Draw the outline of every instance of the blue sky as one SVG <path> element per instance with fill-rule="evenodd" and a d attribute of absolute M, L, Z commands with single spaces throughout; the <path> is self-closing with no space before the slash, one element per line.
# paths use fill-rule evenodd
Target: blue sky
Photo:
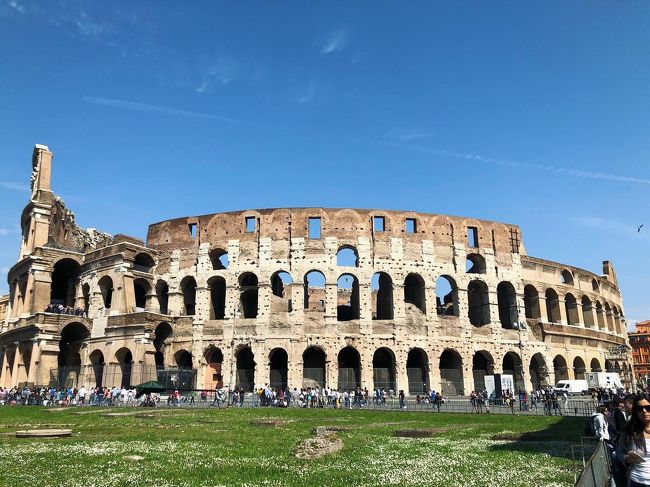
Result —
<path fill-rule="evenodd" d="M 650 319 L 650 302 L 647 298 L 650 190 L 650 3 L 644 1 L 504 2 L 306 2 L 108 2 L 0 0 L 0 292 L 7 292 L 6 272 L 18 255 L 20 213 L 28 198 L 32 144 L 47 144 L 54 153 L 53 188 L 74 212 L 80 225 L 145 238 L 148 224 L 169 218 L 248 208 L 310 206 L 404 209 L 476 217 L 520 224 L 528 254 L 575 265 L 599 273 L 603 259 L 614 263 L 624 295 L 626 316 L 631 320 Z"/>

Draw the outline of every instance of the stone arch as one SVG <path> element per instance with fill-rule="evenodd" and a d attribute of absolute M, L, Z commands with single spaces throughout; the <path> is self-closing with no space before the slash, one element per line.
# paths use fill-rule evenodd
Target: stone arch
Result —
<path fill-rule="evenodd" d="M 424 279 L 418 274 L 414 273 L 409 273 L 405 279 L 404 284 L 404 303 L 412 305 L 420 311 L 421 313 L 426 315 L 426 296 Z"/>
<path fill-rule="evenodd" d="M 303 362 L 302 387 L 321 388 L 325 386 L 326 382 L 326 353 L 321 347 L 315 346 L 310 346 L 305 349 L 302 355 Z"/>
<path fill-rule="evenodd" d="M 311 270 L 304 275 L 304 309 L 308 311 L 325 312 L 326 300 L 325 289 L 326 291 L 326 279 L 324 274 L 318 270 Z"/>
<path fill-rule="evenodd" d="M 494 374 L 494 360 L 491 354 L 483 349 L 474 353 L 472 361 L 472 369 L 474 384 L 473 386 L 476 393 L 485 389 L 485 376 L 488 375 Z"/>
<path fill-rule="evenodd" d="M 467 290 L 468 294 L 468 317 L 471 324 L 475 326 L 481 326 L 490 323 L 490 315 L 489 294 L 487 284 L 480 280 L 473 280 L 469 282 Z"/>
<path fill-rule="evenodd" d="M 597 279 L 593 278 L 592 279 L 591 284 L 592 282 L 592 288 L 593 292 L 598 293 L 600 292 L 600 287 L 598 282 Z"/>
<path fill-rule="evenodd" d="M 439 362 L 439 366 L 441 382 L 441 391 L 444 396 L 464 395 L 463 365 L 461 356 L 455 349 L 445 349 L 440 356 Z"/>
<path fill-rule="evenodd" d="M 395 376 L 396 378 L 395 361 L 395 357 L 394 353 L 390 348 L 384 347 L 380 347 L 374 352 L 372 361 L 373 367 L 373 388 L 378 389 L 376 388 L 391 390 L 395 391 L 396 387 Z"/>
<path fill-rule="evenodd" d="M 584 360 L 578 356 L 574 358 L 573 363 L 574 379 L 580 380 L 584 380 L 585 378 L 586 369 Z"/>
<path fill-rule="evenodd" d="M 131 381 L 133 361 L 133 356 L 131 350 L 127 347 L 121 347 L 115 354 L 115 359 L 119 366 L 121 375 L 120 380 L 120 387 L 125 388 L 129 388 L 131 385 Z"/>
<path fill-rule="evenodd" d="M 556 384 L 560 380 L 568 380 L 569 378 L 568 369 L 566 359 L 562 355 L 558 354 L 553 360 L 553 365 L 555 380 Z"/>
<path fill-rule="evenodd" d="M 89 360 L 93 373 L 95 381 L 95 387 L 103 387 L 103 378 L 105 367 L 105 361 L 104 356 L 102 350 L 96 349 L 91 353 L 89 355 Z"/>
<path fill-rule="evenodd" d="M 600 362 L 597 358 L 593 358 L 590 363 L 591 372 L 601 372 L 602 370 L 602 368 Z"/>
<path fill-rule="evenodd" d="M 281 298 L 285 298 L 287 293 L 285 288 L 290 285 L 293 281 L 291 274 L 283 270 L 278 270 L 272 274 L 271 279 L 271 286 L 272 294 L 277 297 Z"/>
<path fill-rule="evenodd" d="M 103 302 L 103 307 L 106 309 L 110 309 L 112 304 L 113 286 L 113 282 L 110 276 L 104 275 L 98 282 L 99 287 Z"/>
<path fill-rule="evenodd" d="M 174 358 L 176 365 L 179 369 L 190 370 L 193 368 L 193 358 L 191 352 L 181 349 L 174 354 Z"/>
<path fill-rule="evenodd" d="M 592 301 L 587 295 L 583 295 L 581 300 L 581 304 L 583 312 L 583 320 L 585 327 L 590 328 L 595 328 L 595 324 L 593 310 Z"/>
<path fill-rule="evenodd" d="M 211 264 L 213 270 L 223 270 L 228 269 L 229 265 L 229 255 L 227 251 L 221 248 L 214 248 L 209 251 L 208 254 Z"/>
<path fill-rule="evenodd" d="M 514 286 L 509 281 L 501 281 L 497 287 L 497 297 L 499 314 L 499 318 L 502 328 L 509 329 L 513 329 L 518 322 L 518 315 L 516 293 Z"/>
<path fill-rule="evenodd" d="M 256 365 L 253 352 L 249 346 L 244 346 L 237 351 L 235 356 L 236 366 L 236 382 L 235 387 L 238 389 L 242 389 L 247 392 L 251 392 L 254 390 L 255 382 L 255 371 Z"/>
<path fill-rule="evenodd" d="M 429 373 L 429 361 L 427 353 L 423 349 L 415 347 L 409 350 L 406 363 L 409 394 L 428 394 L 430 382 Z"/>
<path fill-rule="evenodd" d="M 338 248 L 336 256 L 336 265 L 338 266 L 359 267 L 359 256 L 356 247 L 349 245 L 344 245 Z"/>
<path fill-rule="evenodd" d="M 347 346 L 340 351 L 338 355 L 338 390 L 354 390 L 358 387 L 361 387 L 361 361 L 359 353 L 353 346 Z"/>
<path fill-rule="evenodd" d="M 222 370 L 224 358 L 221 349 L 213 346 L 210 346 L 206 351 L 204 355 L 207 365 L 206 369 L 205 386 L 206 389 L 219 389 L 223 388 L 223 379 Z"/>
<path fill-rule="evenodd" d="M 360 315 L 359 281 L 355 275 L 347 273 L 341 275 L 337 280 L 337 321 L 347 321 L 359 319 Z"/>
<path fill-rule="evenodd" d="M 372 276 L 371 283 L 372 298 L 374 306 L 373 307 L 373 319 L 378 320 L 392 320 L 394 316 L 393 289 L 393 284 L 392 279 L 388 273 L 384 272 L 377 272 Z"/>
<path fill-rule="evenodd" d="M 504 374 L 512 375 L 514 380 L 514 386 L 515 390 L 510 392 L 514 393 L 525 389 L 523 374 L 523 364 L 520 355 L 514 351 L 509 351 L 503 356 L 502 369 Z"/>
<path fill-rule="evenodd" d="M 564 298 L 567 323 L 569 325 L 577 325 L 579 322 L 579 318 L 576 299 L 573 294 L 567 293 Z"/>
<path fill-rule="evenodd" d="M 168 313 L 168 302 L 169 288 L 167 284 L 164 280 L 158 280 L 155 289 L 159 307 L 160 314 L 167 315 Z"/>
<path fill-rule="evenodd" d="M 553 323 L 560 323 L 561 316 L 560 313 L 559 298 L 557 292 L 552 288 L 548 288 L 545 293 L 545 297 L 547 314 L 547 318 L 548 322 Z"/>
<path fill-rule="evenodd" d="M 207 280 L 207 285 L 210 290 L 210 319 L 219 320 L 225 319 L 226 296 L 227 288 L 225 279 L 220 276 L 214 276 Z"/>
<path fill-rule="evenodd" d="M 540 388 L 547 383 L 548 372 L 546 364 L 546 360 L 542 354 L 538 352 L 531 357 L 529 368 L 529 373 L 532 386 L 535 391 Z"/>
<path fill-rule="evenodd" d="M 486 274 L 486 263 L 484 257 L 479 254 L 473 253 L 467 255 L 466 262 L 466 273 Z"/>
<path fill-rule="evenodd" d="M 149 254 L 145 252 L 141 252 L 135 255 L 134 262 L 134 270 L 143 272 L 150 273 L 155 265 L 155 261 L 153 257 Z"/>
<path fill-rule="evenodd" d="M 285 349 L 281 348 L 273 348 L 269 354 L 269 386 L 272 388 L 285 390 L 288 386 L 288 355 Z"/>
<path fill-rule="evenodd" d="M 183 314 L 187 316 L 194 316 L 196 309 L 196 288 L 197 286 L 196 281 L 192 276 L 187 276 L 183 278 L 180 284 L 180 288 L 183 296 Z"/>
<path fill-rule="evenodd" d="M 560 275 L 561 279 L 561 283 L 567 285 L 572 285 L 574 284 L 574 280 L 573 275 L 569 270 L 565 269 L 563 270 L 562 270 Z"/>
<path fill-rule="evenodd" d="M 50 298 L 50 303 L 73 307 L 75 306 L 76 288 L 81 272 L 81 267 L 76 260 L 69 258 L 63 258 L 56 262 L 53 267 L 51 279 Z"/>
<path fill-rule="evenodd" d="M 153 343 L 155 351 L 154 356 L 155 365 L 157 369 L 161 369 L 165 368 L 165 351 L 171 340 L 170 340 L 173 335 L 173 331 L 171 325 L 166 322 L 161 322 L 156 327 L 154 331 L 154 338 Z"/>
<path fill-rule="evenodd" d="M 533 285 L 529 284 L 524 287 L 525 317 L 531 319 L 541 319 L 541 314 L 539 298 L 539 294 L 536 288 Z"/>
<path fill-rule="evenodd" d="M 58 373 L 58 381 L 59 387 L 78 387 L 78 379 L 81 369 L 81 347 L 85 339 L 89 337 L 90 333 L 87 327 L 81 323 L 75 322 L 71 322 L 63 327 L 60 333 L 59 347 L 59 351 L 57 355 Z"/>
<path fill-rule="evenodd" d="M 241 317 L 245 319 L 253 319 L 258 317 L 258 293 L 259 289 L 258 284 L 258 277 L 253 273 L 247 272 L 242 274 L 239 278 L 240 302 L 240 309 Z"/>
<path fill-rule="evenodd" d="M 436 281 L 436 310 L 438 315 L 459 316 L 458 305 L 458 288 L 455 280 L 450 275 L 440 275 Z"/>
<path fill-rule="evenodd" d="M 146 279 L 138 278 L 133 281 L 135 300 L 135 305 L 136 311 L 145 311 L 147 302 L 147 297 L 151 290 L 151 284 Z"/>

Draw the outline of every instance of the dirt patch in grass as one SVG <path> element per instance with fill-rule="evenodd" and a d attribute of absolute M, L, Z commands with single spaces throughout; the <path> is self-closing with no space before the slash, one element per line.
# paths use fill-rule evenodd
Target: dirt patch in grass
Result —
<path fill-rule="evenodd" d="M 250 422 L 250 425 L 258 427 L 276 427 L 284 425 L 293 422 L 293 421 L 281 419 L 261 419 Z"/>
<path fill-rule="evenodd" d="M 324 426 L 315 428 L 316 436 L 305 440 L 296 447 L 294 454 L 296 458 L 303 459 L 317 459 L 340 451 L 343 447 L 343 441 L 337 436 L 336 432 L 326 430 Z"/>
<path fill-rule="evenodd" d="M 428 429 L 403 429 L 397 430 L 393 433 L 397 437 L 412 438 L 428 438 L 438 434 L 445 433 L 449 428 L 430 428 Z"/>

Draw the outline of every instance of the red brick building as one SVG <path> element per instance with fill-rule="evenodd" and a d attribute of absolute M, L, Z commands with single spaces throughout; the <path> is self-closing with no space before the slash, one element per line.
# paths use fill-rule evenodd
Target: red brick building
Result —
<path fill-rule="evenodd" d="M 635 372 L 635 376 L 639 379 L 643 379 L 650 375 L 650 321 L 644 321 L 636 324 L 636 331 L 633 333 L 629 333 L 629 341 L 633 351 L 633 365 Z"/>

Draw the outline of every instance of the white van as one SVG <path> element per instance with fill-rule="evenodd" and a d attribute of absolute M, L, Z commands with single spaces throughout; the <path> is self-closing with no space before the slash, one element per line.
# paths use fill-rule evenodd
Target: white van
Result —
<path fill-rule="evenodd" d="M 574 395 L 578 394 L 583 395 L 587 394 L 589 389 L 588 384 L 586 380 L 559 380 L 553 391 L 558 394 L 564 392 L 568 395 Z"/>

